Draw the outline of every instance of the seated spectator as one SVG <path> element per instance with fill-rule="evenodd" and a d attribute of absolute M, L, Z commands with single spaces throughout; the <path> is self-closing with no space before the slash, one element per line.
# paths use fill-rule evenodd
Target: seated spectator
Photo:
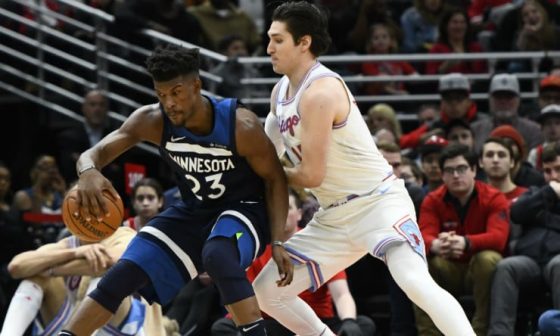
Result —
<path fill-rule="evenodd" d="M 258 78 L 262 76 L 258 70 L 253 64 L 243 64 L 238 62 L 238 57 L 247 57 L 249 53 L 245 40 L 239 35 L 234 34 L 224 37 L 218 44 L 219 52 L 227 56 L 228 60 L 220 64 L 211 70 L 211 73 L 221 77 L 222 83 L 209 82 L 209 90 L 219 95 L 226 97 L 231 97 L 258 98 L 269 97 L 270 93 L 265 87 L 258 85 L 245 85 L 241 83 L 241 79 L 248 78 Z M 258 106 L 246 105 L 256 112 Z"/>
<path fill-rule="evenodd" d="M 551 290 L 553 306 L 556 310 L 560 308 L 560 280 L 558 276 L 560 269 L 560 150 L 560 144 L 554 144 L 546 147 L 543 153 L 543 166 L 545 178 L 547 185 L 540 187 L 532 187 L 511 204 L 511 219 L 522 226 L 522 233 L 514 248 L 514 256 L 503 259 L 497 266 L 494 277 L 491 295 L 491 302 L 490 327 L 488 335 L 513 335 L 516 320 L 519 292 L 530 290 L 543 291 L 543 284 Z"/>
<path fill-rule="evenodd" d="M 545 107 L 552 104 L 560 105 L 560 74 L 556 75 L 551 74 L 541 80 L 539 87 L 539 91 L 538 104 L 539 108 L 536 113 L 535 117 L 538 117 L 540 113 L 539 112 Z"/>
<path fill-rule="evenodd" d="M 437 39 L 438 33 L 438 24 L 442 18 L 444 13 L 450 9 L 448 5 L 442 0 L 414 0 L 413 5 L 409 8 L 401 15 L 400 20 L 404 35 L 402 51 L 406 53 L 411 53 L 426 52 L 430 50 Z"/>
<path fill-rule="evenodd" d="M 19 214 L 23 214 L 27 212 L 39 214 L 52 215 L 61 215 L 61 209 L 63 198 L 66 188 L 66 183 L 60 174 L 58 166 L 54 157 L 49 155 L 40 155 L 35 162 L 31 170 L 30 175 L 32 185 L 30 187 L 17 191 L 14 198 L 12 209 Z M 34 224 L 30 224 L 29 229 L 37 247 L 43 244 L 56 241 L 59 232 L 64 226 L 60 219 L 49 223 Z"/>
<path fill-rule="evenodd" d="M 366 52 L 369 54 L 376 54 L 383 55 L 395 53 L 398 47 L 396 38 L 387 24 L 383 23 L 376 23 L 371 26 L 368 40 L 366 46 Z M 382 75 L 386 76 L 405 75 L 417 75 L 417 71 L 406 61 L 378 61 L 374 62 L 366 62 L 362 64 L 361 73 L 367 76 L 377 76 Z M 400 82 L 374 82 L 365 84 L 363 90 L 364 94 L 371 95 L 389 95 L 393 94 L 397 95 L 408 94 L 405 87 L 404 83 Z"/>
<path fill-rule="evenodd" d="M 412 160 L 407 157 L 402 157 L 402 160 L 400 168 L 401 173 L 401 177 L 406 183 L 420 187 L 424 186 L 424 177 L 422 171 L 418 166 L 415 161 Z M 419 212 L 417 212 L 418 217 Z"/>
<path fill-rule="evenodd" d="M 461 10 L 451 10 L 444 15 L 439 25 L 439 35 L 438 42 L 430 49 L 430 53 L 461 53 L 483 52 L 480 44 L 472 39 L 469 29 L 469 21 L 466 13 Z M 456 72 L 464 74 L 477 73 L 482 73 L 486 72 L 486 62 L 482 60 L 465 61 L 461 60 L 452 59 L 444 61 L 432 61 L 426 63 L 426 74 L 443 74 Z"/>
<path fill-rule="evenodd" d="M 509 205 L 504 195 L 486 184 L 475 180 L 477 155 L 461 144 L 449 146 L 442 151 L 439 161 L 443 176 L 444 185 L 427 195 L 421 207 L 419 223 L 426 247 L 430 272 L 436 282 L 454 296 L 470 293 L 474 294 L 475 308 L 472 325 L 477 335 L 487 335 L 490 289 L 494 270 L 506 248 L 509 231 Z M 429 317 L 421 309 L 416 309 L 416 318 L 419 335 L 434 334 L 436 329 Z"/>
<path fill-rule="evenodd" d="M 131 31 L 138 31 L 142 29 L 152 29 L 157 31 L 197 45 L 201 44 L 202 31 L 201 24 L 193 15 L 186 11 L 183 3 L 172 0 L 124 0 L 121 6 L 116 9 L 115 18 L 115 24 L 121 27 L 127 27 Z M 149 43 L 145 41 L 142 43 Z"/>
<path fill-rule="evenodd" d="M 375 324 L 369 317 L 357 315 L 355 302 L 350 292 L 346 278 L 346 273 L 341 271 L 314 292 L 308 290 L 300 294 L 300 298 L 307 302 L 326 325 L 339 335 L 375 335 Z M 291 237 L 298 229 L 298 223 L 302 218 L 302 204 L 300 199 L 294 191 L 290 189 L 288 214 L 284 232 L 284 241 Z M 212 327 L 212 335 L 219 336 L 241 336 L 230 316 L 216 321 Z M 262 255 L 254 261 L 247 271 L 247 276 L 252 282 L 272 256 L 272 250 L 269 244 Z M 267 331 L 270 336 L 290 336 L 295 335 L 273 319 L 263 314 L 266 322 Z"/>
<path fill-rule="evenodd" d="M 400 140 L 400 144 L 401 148 L 416 148 L 422 140 L 433 135 L 445 136 L 444 132 L 445 126 L 455 119 L 462 119 L 469 123 L 479 119 L 480 117 L 477 110 L 477 106 L 470 98 L 470 84 L 468 80 L 464 75 L 457 73 L 452 73 L 440 77 L 439 82 L 439 92 L 441 96 L 440 111 L 440 119 L 435 121 L 426 122 L 415 130 L 402 136 Z"/>
<path fill-rule="evenodd" d="M 513 51 L 525 51 L 560 50 L 560 41 L 557 37 L 560 33 L 560 29 L 556 28 L 553 23 L 549 21 L 548 15 L 544 7 L 537 0 L 525 0 L 521 7 L 521 20 L 522 24 L 519 28 L 515 35 L 514 44 L 512 48 Z M 532 70 L 531 60 L 511 60 L 508 67 L 509 72 L 523 72 Z M 544 59 L 541 63 L 541 70 L 545 70 L 543 65 Z"/>
<path fill-rule="evenodd" d="M 59 332 L 79 305 L 89 290 L 97 284 L 98 277 L 105 273 L 117 260 L 136 233 L 132 229 L 121 227 L 110 237 L 98 243 L 84 243 L 74 236 L 67 237 L 58 242 L 45 245 L 36 250 L 24 252 L 14 257 L 9 266 L 10 274 L 17 279 L 23 279 L 10 303 L 5 323 L 2 328 L 1 335 L 22 335 L 36 318 L 34 329 L 37 334 L 53 335 Z M 134 335 L 163 335 L 161 308 L 157 303 L 150 306 L 145 302 L 129 296 L 120 306 L 113 318 L 101 331 L 111 335 L 117 334 Z"/>
<path fill-rule="evenodd" d="M 529 148 L 535 147 L 544 141 L 538 123 L 518 115 L 520 103 L 520 92 L 518 79 L 515 75 L 507 74 L 498 74 L 493 76 L 490 85 L 489 93 L 490 95 L 489 102 L 491 118 L 483 119 L 472 123 L 471 127 L 475 136 L 475 151 L 480 152 L 482 145 L 493 129 L 501 125 L 512 125 L 521 134 Z"/>
<path fill-rule="evenodd" d="M 123 222 L 123 226 L 129 227 L 139 232 L 148 222 L 153 217 L 159 213 L 163 205 L 164 200 L 163 197 L 163 190 L 161 185 L 155 178 L 143 178 L 134 184 L 131 195 L 132 205 L 135 216 L 130 217 Z"/>
<path fill-rule="evenodd" d="M 530 150 L 528 157 L 528 161 L 531 165 L 539 170 L 542 170 L 542 156 L 543 148 L 547 145 L 560 141 L 560 105 L 552 104 L 554 105 L 549 105 L 543 108 L 537 120 L 541 125 L 544 142 L 536 147 Z"/>
<path fill-rule="evenodd" d="M 61 173 L 67 183 L 70 183 L 77 179 L 76 170 L 76 162 L 80 154 L 99 142 L 99 140 L 115 129 L 114 125 L 111 125 L 108 115 L 109 109 L 109 103 L 105 94 L 101 91 L 96 89 L 88 92 L 84 95 L 84 99 L 82 103 L 81 111 L 85 119 L 83 123 L 63 130 L 57 135 L 56 139 L 57 147 L 59 152 L 57 158 L 60 165 Z M 110 167 L 108 169 L 116 169 Z"/>
<path fill-rule="evenodd" d="M 462 119 L 454 119 L 448 123 L 445 127 L 446 138 L 450 144 L 462 144 L 467 146 L 470 150 L 474 150 L 474 135 L 469 123 Z"/>
<path fill-rule="evenodd" d="M 370 130 L 371 134 L 375 135 L 380 129 L 385 129 L 392 133 L 394 139 L 398 139 L 402 136 L 402 131 L 400 123 L 393 108 L 389 104 L 380 103 L 374 105 L 368 110 L 367 117 L 368 126 Z"/>
<path fill-rule="evenodd" d="M 188 11 L 198 19 L 202 28 L 203 36 L 203 43 L 202 45 L 213 50 L 218 51 L 220 42 L 226 37 L 234 33 L 240 36 L 246 44 L 250 54 L 259 54 L 259 49 L 261 42 L 261 37 L 258 31 L 255 23 L 250 16 L 235 5 L 234 1 L 226 0 L 208 0 L 200 5 L 189 7 Z"/>
<path fill-rule="evenodd" d="M 502 192 L 510 202 L 514 200 L 528 189 L 517 185 L 511 180 L 511 171 L 515 165 L 514 152 L 510 143 L 503 139 L 505 138 L 491 137 L 484 143 L 480 157 L 480 166 L 487 178 L 487 183 Z"/>
<path fill-rule="evenodd" d="M 545 184 L 544 178 L 541 172 L 532 167 L 526 160 L 527 154 L 527 148 L 524 140 L 520 133 L 516 129 L 509 125 L 504 125 L 496 127 L 490 134 L 489 137 L 495 137 L 502 138 L 509 143 L 510 146 L 513 150 L 513 155 L 515 163 L 511 173 L 513 181 L 516 185 L 528 188 L 533 185 L 537 186 L 541 186 Z"/>
<path fill-rule="evenodd" d="M 539 318 L 538 323 L 538 329 L 541 336 L 556 336 L 560 334 L 560 310 L 556 309 L 546 310 Z"/>
<path fill-rule="evenodd" d="M 402 39 L 401 36 L 401 31 L 398 25 L 393 20 L 390 15 L 386 0 L 361 0 L 357 18 L 353 27 L 350 31 L 347 37 L 349 46 L 355 52 L 361 53 L 365 52 L 365 45 L 366 47 L 371 25 L 378 23 L 383 23 L 390 27 L 391 33 L 397 40 L 399 45 Z"/>
<path fill-rule="evenodd" d="M 421 168 L 426 178 L 424 187 L 423 185 L 424 193 L 427 193 L 436 189 L 442 185 L 442 173 L 439 162 L 441 152 L 448 144 L 447 140 L 441 137 L 434 135 L 427 139 L 419 148 Z"/>

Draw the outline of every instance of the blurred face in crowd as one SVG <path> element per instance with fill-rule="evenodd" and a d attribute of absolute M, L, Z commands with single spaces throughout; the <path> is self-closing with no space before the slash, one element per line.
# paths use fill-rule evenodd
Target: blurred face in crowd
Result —
<path fill-rule="evenodd" d="M 87 122 L 91 127 L 98 128 L 103 126 L 106 120 L 108 112 L 108 103 L 106 98 L 100 91 L 94 90 L 88 93 L 85 97 L 82 107 L 82 111 Z"/>
<path fill-rule="evenodd" d="M 380 151 L 383 156 L 393 168 L 393 173 L 394 173 L 396 177 L 400 178 L 401 176 L 401 169 L 402 158 L 401 153 L 397 152 L 393 153 L 382 150 L 380 150 Z"/>
<path fill-rule="evenodd" d="M 385 25 L 377 24 L 373 26 L 371 33 L 371 50 L 375 53 L 389 53 L 391 48 L 392 40 L 389 31 Z"/>
<path fill-rule="evenodd" d="M 444 92 L 440 95 L 442 96 L 441 105 L 442 111 L 447 114 L 450 119 L 458 119 L 466 117 L 468 111 L 471 105 L 471 100 L 469 99 L 469 95 L 467 91 L 456 90 L 458 91 L 452 91 Z"/>
<path fill-rule="evenodd" d="M 163 199 L 158 197 L 157 193 L 155 189 L 149 186 L 141 186 L 137 188 L 134 198 L 133 206 L 136 214 L 143 218 L 148 219 L 154 216 L 159 213 L 159 209 L 163 206 Z"/>
<path fill-rule="evenodd" d="M 401 178 L 406 182 L 410 184 L 413 184 L 417 186 L 422 186 L 423 184 L 423 180 L 416 177 L 413 170 L 412 166 L 407 164 L 402 164 L 400 167 L 400 178 Z"/>
<path fill-rule="evenodd" d="M 376 143 L 384 142 L 395 143 L 396 143 L 396 137 L 394 133 L 387 129 L 383 128 L 378 130 L 377 130 L 374 135 Z"/>
<path fill-rule="evenodd" d="M 31 178 L 34 184 L 36 184 L 43 186 L 48 186 L 57 181 L 60 177 L 59 170 L 56 161 L 53 156 L 45 155 L 40 157 L 33 168 L 31 172 Z"/>
<path fill-rule="evenodd" d="M 429 106 L 427 107 L 423 107 L 418 113 L 418 117 L 421 124 L 427 122 L 431 122 L 437 119 L 438 113 L 437 109 L 433 107 Z"/>
<path fill-rule="evenodd" d="M 527 3 L 523 5 L 521 12 L 522 20 L 525 25 L 533 26 L 538 28 L 542 24 L 543 18 L 543 14 L 540 10 L 532 1 L 528 1 Z"/>
<path fill-rule="evenodd" d="M 474 186 L 474 180 L 476 172 L 469 164 L 467 160 L 462 156 L 458 156 L 446 160 L 443 165 L 443 169 L 442 178 L 450 193 L 457 198 L 466 196 L 471 192 Z"/>
<path fill-rule="evenodd" d="M 0 166 L 0 201 L 4 200 L 10 189 L 11 183 L 11 176 L 10 172 L 6 167 Z"/>
<path fill-rule="evenodd" d="M 464 15 L 460 13 L 455 13 L 451 18 L 448 23 L 447 27 L 448 35 L 450 40 L 463 40 L 466 34 L 467 28 L 467 20 Z"/>
<path fill-rule="evenodd" d="M 558 117 L 551 117 L 553 116 L 546 118 L 542 123 L 542 130 L 545 141 L 550 142 L 559 141 L 560 139 L 560 118 Z"/>
<path fill-rule="evenodd" d="M 438 163 L 440 153 L 429 153 L 431 154 L 424 155 L 421 160 L 421 166 L 424 173 L 429 183 L 436 183 L 441 182 L 442 178 L 442 173 Z"/>
<path fill-rule="evenodd" d="M 501 144 L 496 142 L 489 142 L 484 144 L 480 161 L 480 165 L 486 174 L 490 179 L 502 179 L 508 176 L 511 170 L 514 166 L 514 161 L 509 152 L 508 149 Z"/>
<path fill-rule="evenodd" d="M 380 129 L 386 129 L 391 130 L 393 126 L 392 122 L 384 115 L 380 113 L 373 111 L 369 113 L 369 119 L 371 130 L 374 132 Z"/>
<path fill-rule="evenodd" d="M 474 146 L 474 140 L 472 132 L 468 129 L 460 126 L 456 126 L 456 127 L 451 128 L 447 136 L 447 140 L 451 143 L 456 143 L 463 144 L 467 146 L 472 150 Z"/>
<path fill-rule="evenodd" d="M 297 230 L 298 224 L 302 217 L 302 210 L 298 206 L 297 201 L 295 196 L 290 193 L 289 196 L 289 205 L 287 219 L 285 227 L 285 238 L 287 239 L 293 235 Z"/>
<path fill-rule="evenodd" d="M 519 96 L 512 92 L 506 91 L 498 91 L 490 94 L 490 109 L 495 120 L 499 123 L 510 123 L 513 118 L 517 116 L 520 102 Z"/>
<path fill-rule="evenodd" d="M 435 12 L 439 10 L 440 9 L 442 4 L 442 0 L 424 0 L 424 6 L 427 10 L 431 12 Z"/>
<path fill-rule="evenodd" d="M 552 104 L 556 104 L 560 105 L 560 87 L 558 88 L 547 88 L 540 92 L 538 100 L 539 105 L 540 109 L 542 109 L 547 106 Z"/>
<path fill-rule="evenodd" d="M 547 183 L 551 181 L 553 181 L 560 182 L 560 156 L 556 156 L 555 160 L 551 162 L 543 162 L 543 169 L 544 177 Z"/>
<path fill-rule="evenodd" d="M 235 40 L 231 42 L 226 51 L 226 55 L 230 58 L 243 57 L 248 56 L 248 51 L 245 42 L 241 40 Z"/>

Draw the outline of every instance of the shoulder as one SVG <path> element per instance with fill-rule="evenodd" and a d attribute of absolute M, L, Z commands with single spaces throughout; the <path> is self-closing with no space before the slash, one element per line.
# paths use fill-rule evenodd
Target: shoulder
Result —
<path fill-rule="evenodd" d="M 420 15 L 416 7 L 412 6 L 405 10 L 401 17 L 401 21 L 407 21 L 418 20 L 420 17 Z"/>
<path fill-rule="evenodd" d="M 479 199 L 483 202 L 493 203 L 494 202 L 499 202 L 507 204 L 507 199 L 503 193 L 490 185 L 480 181 L 475 181 L 475 187 L 479 196 Z"/>
<path fill-rule="evenodd" d="M 347 96 L 343 85 L 340 79 L 336 77 L 325 77 L 316 79 L 312 82 L 302 95 L 300 104 L 307 104 L 311 103 L 314 104 L 319 103 L 323 105 L 327 105 L 341 101 L 340 100 L 341 96 Z"/>

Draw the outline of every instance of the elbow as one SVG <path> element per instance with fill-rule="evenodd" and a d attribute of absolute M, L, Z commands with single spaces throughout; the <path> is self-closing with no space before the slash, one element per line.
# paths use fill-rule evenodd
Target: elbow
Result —
<path fill-rule="evenodd" d="M 13 279 L 19 279 L 23 277 L 21 269 L 21 265 L 16 262 L 13 261 L 9 263 L 7 267 L 8 272 Z"/>

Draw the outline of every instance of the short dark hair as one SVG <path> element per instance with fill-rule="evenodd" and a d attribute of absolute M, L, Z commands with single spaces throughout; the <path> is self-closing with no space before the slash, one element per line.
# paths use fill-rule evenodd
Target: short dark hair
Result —
<path fill-rule="evenodd" d="M 488 143 L 495 143 L 499 144 L 505 148 L 506 148 L 509 154 L 512 161 L 516 163 L 516 160 L 512 146 L 512 142 L 507 142 L 507 138 L 495 137 L 489 137 L 484 143 L 480 153 L 480 157 L 482 158 L 484 153 L 484 146 Z"/>
<path fill-rule="evenodd" d="M 560 156 L 560 143 L 553 143 L 545 146 L 542 153 L 542 162 L 545 163 L 553 162 L 556 160 L 557 156 Z"/>
<path fill-rule="evenodd" d="M 219 41 L 218 46 L 218 51 L 222 52 L 223 53 L 230 47 L 233 42 L 240 41 L 244 43 L 246 45 L 245 39 L 239 35 L 237 34 L 231 34 L 224 37 Z"/>
<path fill-rule="evenodd" d="M 132 198 L 135 198 L 137 192 L 139 188 L 143 186 L 150 187 L 154 189 L 159 200 L 163 198 L 163 189 L 161 185 L 157 180 L 153 178 L 146 177 L 141 179 L 135 183 L 131 194 Z"/>
<path fill-rule="evenodd" d="M 183 75 L 189 75 L 193 74 L 198 75 L 200 64 L 199 53 L 199 49 L 189 49 L 172 44 L 168 44 L 162 47 L 157 47 L 150 56 L 146 59 L 146 66 L 147 70 L 155 81 L 168 81 Z"/>
<path fill-rule="evenodd" d="M 272 16 L 272 21 L 280 21 L 285 23 L 288 31 L 292 36 L 295 44 L 299 44 L 302 37 L 306 35 L 310 35 L 312 39 L 310 50 L 313 55 L 317 57 L 323 54 L 328 50 L 331 43 L 331 38 L 328 32 L 328 19 L 325 13 L 316 6 L 305 1 L 290 1 L 283 4 L 276 8 Z"/>
<path fill-rule="evenodd" d="M 441 152 L 439 159 L 439 165 L 443 172 L 443 170 L 445 161 L 460 156 L 464 157 L 467 162 L 471 168 L 476 167 L 478 160 L 476 153 L 470 150 L 469 147 L 463 144 L 451 144 L 444 148 Z"/>

